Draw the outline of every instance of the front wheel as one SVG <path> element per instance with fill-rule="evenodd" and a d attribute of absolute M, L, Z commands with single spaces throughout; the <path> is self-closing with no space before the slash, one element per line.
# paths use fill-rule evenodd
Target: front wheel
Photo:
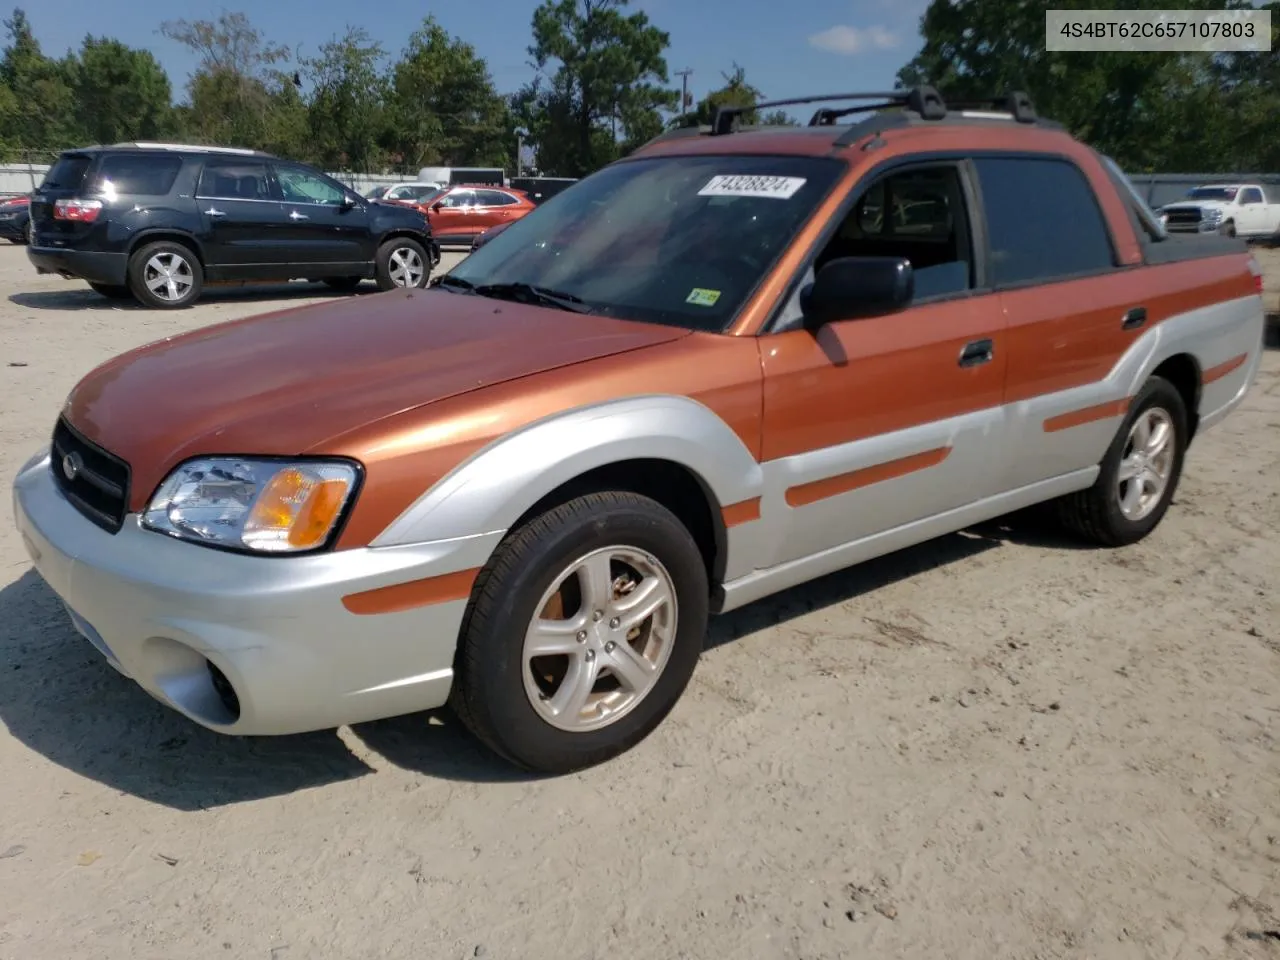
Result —
<path fill-rule="evenodd" d="M 200 262 L 191 249 L 182 244 L 170 241 L 161 241 L 142 246 L 130 258 L 128 270 L 129 285 L 133 293 L 145 306 L 162 309 L 179 309 L 189 307 L 199 298 L 203 285 L 203 272 Z"/>
<path fill-rule="evenodd" d="M 701 553 L 689 532 L 671 512 L 652 499 L 625 491 L 588 494 L 551 510 L 513 532 L 478 576 L 461 632 L 451 704 L 468 728 L 495 752 L 527 770 L 562 774 L 607 761 L 636 745 L 660 724 L 685 690 L 701 653 L 709 611 L 708 577 Z"/>
<path fill-rule="evenodd" d="M 376 281 L 381 290 L 422 288 L 426 286 L 430 276 L 430 264 L 424 247 L 416 241 L 408 238 L 396 237 L 382 244 L 377 253 L 375 264 Z"/>
<path fill-rule="evenodd" d="M 1180 478 L 1188 438 L 1187 413 L 1181 394 L 1169 381 L 1153 376 L 1139 391 L 1100 466 L 1100 473 L 1093 487 L 1060 500 L 1061 516 L 1067 527 L 1084 538 L 1102 546 L 1115 547 L 1132 544 L 1146 537 L 1161 521 L 1173 497 Z"/>
<path fill-rule="evenodd" d="M 1229 238 L 1234 238 L 1237 234 L 1236 227 L 1233 221 L 1229 221 L 1220 228 L 1221 234 Z"/>

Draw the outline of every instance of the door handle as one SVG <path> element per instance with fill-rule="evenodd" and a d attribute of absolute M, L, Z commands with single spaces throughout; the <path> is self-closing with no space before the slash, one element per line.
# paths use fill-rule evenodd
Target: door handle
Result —
<path fill-rule="evenodd" d="M 992 361 L 994 353 L 993 344 L 991 338 L 970 342 L 962 349 L 958 362 L 961 367 L 968 367 L 980 365 Z"/>
<path fill-rule="evenodd" d="M 225 212 L 212 207 L 205 211 L 204 214 L 212 218 L 222 218 L 226 216 Z"/>
<path fill-rule="evenodd" d="M 310 218 L 308 216 L 299 212 L 295 210 L 296 211 L 291 211 L 289 215 L 290 219 L 297 221 L 303 220 L 307 220 Z"/>
<path fill-rule="evenodd" d="M 1145 307 L 1140 306 L 1131 309 L 1125 313 L 1122 319 L 1122 330 L 1136 329 L 1144 325 L 1147 319 L 1147 311 Z"/>

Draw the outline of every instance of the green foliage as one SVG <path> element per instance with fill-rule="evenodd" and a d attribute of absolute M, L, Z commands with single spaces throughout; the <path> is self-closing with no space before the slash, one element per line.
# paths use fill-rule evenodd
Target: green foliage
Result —
<path fill-rule="evenodd" d="M 539 169 L 550 175 L 580 176 L 605 165 L 662 130 L 662 110 L 673 110 L 680 94 L 668 88 L 668 68 L 663 53 L 669 45 L 669 34 L 651 25 L 645 12 L 624 13 L 628 0 L 546 0 L 532 15 L 533 44 L 528 49 L 541 76 L 516 96 L 516 112 L 538 154 Z"/>
<path fill-rule="evenodd" d="M 1264 117 L 1280 117 L 1280 89 L 1274 73 L 1277 54 L 1216 55 L 1196 53 L 1046 52 L 1044 7 L 1017 0 L 933 0 L 921 18 L 924 49 L 898 73 L 900 84 L 932 83 L 946 97 L 992 96 L 1015 89 L 1028 92 L 1041 115 L 1051 117 L 1131 171 L 1204 172 L 1277 168 L 1275 137 L 1266 135 Z M 1162 9 L 1168 6 L 1160 0 L 1088 0 L 1088 9 Z M 1214 10 L 1249 6 L 1244 0 L 1187 0 L 1180 8 Z"/>
<path fill-rule="evenodd" d="M 361 28 L 349 27 L 343 37 L 334 39 L 322 46 L 318 57 L 303 62 L 312 86 L 308 114 L 312 156 L 327 169 L 365 171 L 375 169 L 378 150 L 377 142 L 385 124 L 386 81 L 382 73 L 383 49 Z"/>
<path fill-rule="evenodd" d="M 474 165 L 479 166 L 508 166 L 514 162 L 514 126 L 507 100 L 496 92 L 486 64 L 471 45 L 448 34 L 430 15 L 411 37 L 405 51 L 390 73 L 388 109 L 390 122 L 387 140 L 394 162 L 414 171 L 424 166 Z"/>
<path fill-rule="evenodd" d="M 73 96 L 74 125 L 88 142 L 110 143 L 128 140 L 164 138 L 174 131 L 175 118 L 171 102 L 171 88 L 168 76 L 150 52 L 131 48 L 115 39 L 88 37 L 84 40 L 78 56 L 68 59 L 67 72 Z"/>

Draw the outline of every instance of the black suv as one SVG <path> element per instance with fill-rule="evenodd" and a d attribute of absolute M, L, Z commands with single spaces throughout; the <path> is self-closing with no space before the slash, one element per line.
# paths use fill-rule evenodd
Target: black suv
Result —
<path fill-rule="evenodd" d="M 410 207 L 369 201 L 312 167 L 249 150 L 166 144 L 129 143 L 72 150 L 62 153 L 30 200 L 32 235 L 27 255 L 39 272 L 83 279 L 98 293 L 115 298 L 135 298 L 151 308 L 182 308 L 196 302 L 206 282 L 311 280 L 344 290 L 354 289 L 362 279 L 373 278 L 381 289 L 424 286 L 441 255 L 424 214 Z"/>

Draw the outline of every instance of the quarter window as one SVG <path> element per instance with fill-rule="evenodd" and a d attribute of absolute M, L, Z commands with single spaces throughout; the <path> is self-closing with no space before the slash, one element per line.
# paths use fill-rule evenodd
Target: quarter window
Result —
<path fill-rule="evenodd" d="M 996 287 L 1048 281 L 1104 271 L 1115 266 L 1108 229 L 1090 184 L 1076 165 L 1057 159 L 986 157 L 975 160 L 986 211 L 990 251 L 990 274 Z"/>
<path fill-rule="evenodd" d="M 158 153 L 154 154 L 112 154 L 104 157 L 96 174 L 97 188 L 105 192 L 126 196 L 163 196 L 168 194 L 183 164 L 182 157 L 173 154 Z"/>

